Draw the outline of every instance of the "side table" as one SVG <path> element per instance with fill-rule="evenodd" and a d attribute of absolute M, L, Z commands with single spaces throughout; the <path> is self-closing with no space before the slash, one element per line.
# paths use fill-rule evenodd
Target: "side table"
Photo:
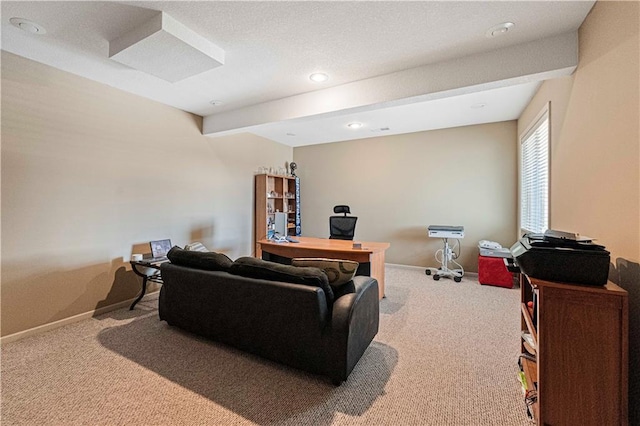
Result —
<path fill-rule="evenodd" d="M 160 267 L 161 263 L 167 262 L 167 260 L 156 262 L 151 262 L 143 260 L 139 261 L 130 261 L 131 266 L 134 273 L 142 278 L 142 288 L 139 295 L 130 306 L 130 310 L 133 310 L 136 304 L 142 299 L 146 292 L 148 281 L 163 284 Z"/>

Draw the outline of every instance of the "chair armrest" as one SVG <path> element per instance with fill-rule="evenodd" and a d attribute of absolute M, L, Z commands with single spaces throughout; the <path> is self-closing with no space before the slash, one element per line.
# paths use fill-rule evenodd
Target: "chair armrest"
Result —
<path fill-rule="evenodd" d="M 334 301 L 331 324 L 326 343 L 327 358 L 329 361 L 328 372 L 334 383 L 339 383 L 346 379 L 377 333 L 379 326 L 379 315 L 378 282 L 374 278 L 363 276 L 355 276 L 353 282 L 354 291 L 344 295 Z"/>

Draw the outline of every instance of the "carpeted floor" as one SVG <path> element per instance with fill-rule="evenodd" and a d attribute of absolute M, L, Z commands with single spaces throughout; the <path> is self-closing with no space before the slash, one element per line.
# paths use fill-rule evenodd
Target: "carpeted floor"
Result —
<path fill-rule="evenodd" d="M 474 279 L 466 278 L 459 284 L 445 278 L 436 282 L 422 270 L 388 266 L 386 270 L 386 298 L 381 301 L 381 324 L 379 333 L 346 382 L 336 389 L 327 379 L 288 368 L 188 334 L 159 321 L 157 314 L 157 298 L 147 298 L 132 311 L 125 308 L 98 317 L 5 345 L 2 349 L 2 401 L 1 424 L 6 425 L 415 425 L 528 425 L 523 398 L 516 376 L 519 345 L 519 290 L 479 285 Z"/>

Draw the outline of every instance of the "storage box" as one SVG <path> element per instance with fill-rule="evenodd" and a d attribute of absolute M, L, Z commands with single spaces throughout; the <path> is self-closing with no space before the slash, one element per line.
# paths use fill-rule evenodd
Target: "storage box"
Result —
<path fill-rule="evenodd" d="M 507 269 L 504 263 L 504 258 L 500 257 L 491 257 L 479 255 L 478 266 L 478 280 L 480 284 L 487 285 L 491 285 L 509 288 L 513 288 L 513 275 Z"/>

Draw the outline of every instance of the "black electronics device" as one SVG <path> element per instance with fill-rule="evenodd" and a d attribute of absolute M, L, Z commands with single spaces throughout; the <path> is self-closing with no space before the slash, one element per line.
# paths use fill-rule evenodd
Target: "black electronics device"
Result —
<path fill-rule="evenodd" d="M 535 278 L 551 281 L 597 286 L 606 285 L 608 278 L 610 254 L 603 246 L 595 244 L 589 239 L 580 239 L 574 234 L 550 230 L 542 234 L 526 234 L 510 248 L 515 263 L 522 273 Z"/>

